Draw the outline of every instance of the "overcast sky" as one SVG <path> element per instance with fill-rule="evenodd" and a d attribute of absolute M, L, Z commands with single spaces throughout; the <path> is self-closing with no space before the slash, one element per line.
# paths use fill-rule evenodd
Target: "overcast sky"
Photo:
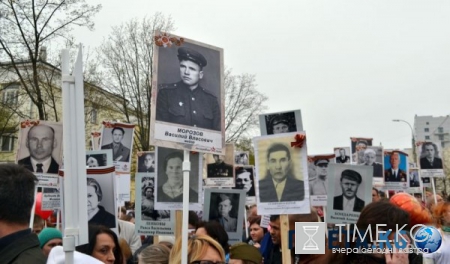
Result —
<path fill-rule="evenodd" d="M 309 154 L 332 153 L 333 147 L 349 145 L 351 136 L 374 137 L 374 146 L 382 143 L 385 148 L 406 148 L 411 146 L 411 130 L 405 123 L 394 123 L 391 119 L 403 119 L 413 124 L 415 115 L 426 115 L 443 116 L 449 114 L 450 98 L 450 15 L 450 1 L 385 0 L 371 1 L 352 0 L 340 1 L 274 1 L 240 0 L 216 1 L 206 0 L 188 1 L 182 0 L 160 1 L 136 0 L 126 2 L 117 0 L 88 0 L 89 4 L 102 2 L 103 8 L 95 18 L 96 26 L 95 32 L 76 30 L 75 35 L 78 42 L 90 47 L 96 47 L 111 31 L 111 26 L 120 24 L 136 17 L 141 18 L 159 12 L 172 16 L 177 29 L 174 34 L 223 48 L 225 64 L 236 74 L 246 73 L 255 74 L 259 90 L 268 96 L 269 112 L 301 109 L 304 128 L 307 134 Z"/>

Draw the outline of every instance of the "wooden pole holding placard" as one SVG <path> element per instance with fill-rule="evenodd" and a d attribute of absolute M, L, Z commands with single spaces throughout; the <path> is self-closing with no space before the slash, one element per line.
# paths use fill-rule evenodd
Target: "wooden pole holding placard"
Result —
<path fill-rule="evenodd" d="M 175 213 L 175 239 L 177 239 L 181 237 L 182 235 L 182 229 L 183 211 L 181 210 L 176 210 Z"/>
<path fill-rule="evenodd" d="M 436 206 L 437 204 L 436 190 L 435 185 L 435 178 L 430 178 L 430 180 L 432 184 L 433 191 L 433 195 L 435 203 Z"/>
<path fill-rule="evenodd" d="M 291 253 L 289 249 L 289 235 L 288 237 L 289 231 L 289 222 L 288 215 L 284 214 L 280 216 L 280 225 L 281 239 L 282 259 L 282 263 L 291 263 Z"/>

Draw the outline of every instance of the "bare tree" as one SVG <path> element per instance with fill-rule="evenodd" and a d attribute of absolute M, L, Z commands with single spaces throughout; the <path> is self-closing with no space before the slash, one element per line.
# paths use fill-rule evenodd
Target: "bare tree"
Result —
<path fill-rule="evenodd" d="M 224 79 L 225 87 L 225 111 L 226 141 L 229 142 L 237 141 L 242 137 L 248 137 L 252 135 L 253 129 L 257 128 L 258 121 L 258 117 L 267 107 L 265 104 L 268 98 L 263 94 L 257 90 L 257 86 L 255 76 L 250 74 L 233 75 L 231 69 L 226 69 Z"/>
<path fill-rule="evenodd" d="M 101 64 L 104 69 L 102 86 L 109 90 L 112 94 L 117 94 L 123 98 L 121 101 L 115 100 L 110 102 L 123 112 L 127 122 L 132 123 L 136 123 L 139 127 L 135 130 L 136 146 L 135 150 L 144 151 L 149 150 L 150 146 L 149 142 L 150 120 L 150 100 L 152 87 L 153 67 L 152 69 L 153 58 L 154 35 L 155 29 L 164 32 L 171 32 L 174 28 L 174 24 L 171 18 L 165 16 L 160 13 L 157 13 L 150 17 L 147 17 L 141 20 L 134 19 L 119 26 L 113 27 L 113 31 L 110 35 L 102 44 L 98 51 Z"/>
<path fill-rule="evenodd" d="M 20 83 L 27 96 L 37 108 L 39 119 L 44 120 L 53 119 L 58 121 L 59 117 L 56 108 L 56 99 L 53 85 L 55 73 L 58 69 L 50 64 L 45 63 L 46 59 L 46 51 L 43 47 L 50 44 L 50 42 L 67 39 L 74 26 L 83 26 L 93 30 L 94 24 L 91 19 L 101 9 L 101 5 L 89 5 L 83 0 L 48 0 L 44 1 L 24 0 L 6 0 L 0 2 L 0 59 L 8 62 L 2 65 L 17 76 L 16 82 Z"/>

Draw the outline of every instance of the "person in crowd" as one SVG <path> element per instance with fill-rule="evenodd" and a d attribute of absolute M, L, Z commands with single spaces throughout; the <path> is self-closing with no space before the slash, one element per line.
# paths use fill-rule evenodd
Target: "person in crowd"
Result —
<path fill-rule="evenodd" d="M 435 252 L 428 254 L 424 254 L 423 258 L 423 264 L 429 264 L 448 263 L 450 259 L 450 249 L 449 251 L 450 245 L 450 202 L 444 202 L 435 206 L 433 212 L 433 217 L 435 226 L 439 229 L 442 237 L 442 243 L 439 249 Z"/>
<path fill-rule="evenodd" d="M 214 221 L 211 221 L 207 222 L 203 222 L 199 224 L 199 226 L 196 231 L 195 235 L 205 235 L 209 236 L 218 242 L 221 246 L 223 251 L 224 251 L 226 260 L 228 261 L 229 259 L 229 244 L 228 242 L 229 238 L 227 233 L 223 227 L 219 222 Z"/>
<path fill-rule="evenodd" d="M 57 145 L 57 142 L 55 138 L 55 130 L 50 126 L 45 125 L 41 124 L 42 125 L 36 125 L 30 128 L 27 135 L 26 143 L 26 147 L 29 151 L 30 155 L 22 159 L 18 160 L 18 164 L 22 165 L 29 170 L 33 172 L 40 173 L 46 173 L 57 174 L 59 169 L 59 163 L 53 158 L 52 154 Z"/>
<path fill-rule="evenodd" d="M 257 248 L 260 248 L 260 244 L 264 236 L 267 232 L 267 228 L 264 228 L 260 226 L 261 222 L 261 216 L 259 215 L 254 215 L 256 216 L 252 216 L 248 217 L 249 230 L 250 236 L 247 240 L 247 243 Z"/>
<path fill-rule="evenodd" d="M 375 150 L 368 148 L 364 151 L 364 165 L 373 167 L 373 176 L 376 177 L 383 177 L 383 165 L 380 163 L 376 161 L 376 154 Z"/>
<path fill-rule="evenodd" d="M 34 215 L 33 226 L 33 230 L 32 228 L 33 233 L 37 234 L 37 235 L 44 229 L 45 225 L 45 221 L 40 215 L 36 214 Z"/>
<path fill-rule="evenodd" d="M 231 216 L 230 213 L 233 208 L 231 199 L 229 195 L 225 194 L 219 194 L 218 200 L 217 209 L 219 216 L 218 218 L 214 219 L 209 219 L 211 220 L 215 220 L 219 222 L 224 228 L 226 232 L 236 232 L 237 228 L 237 218 Z"/>
<path fill-rule="evenodd" d="M 158 187 L 157 197 L 159 202 L 182 202 L 183 198 L 183 174 L 182 169 L 183 155 L 180 151 L 176 151 L 167 155 L 164 160 L 163 167 L 165 169 L 165 173 L 167 177 L 167 181 L 165 183 Z M 198 193 L 190 187 L 189 189 L 189 202 L 194 203 L 198 201 Z"/>
<path fill-rule="evenodd" d="M 123 238 L 126 241 L 130 248 L 133 254 L 142 246 L 142 243 L 140 237 L 135 231 L 135 224 L 125 221 L 119 219 L 118 221 L 119 231 L 119 238 Z"/>
<path fill-rule="evenodd" d="M 39 233 L 38 237 L 40 242 L 40 246 L 45 256 L 47 257 L 52 249 L 56 246 L 62 246 L 62 232 L 55 228 L 45 228 Z"/>
<path fill-rule="evenodd" d="M 439 204 L 443 203 L 444 201 L 441 195 L 437 194 L 436 195 L 432 195 L 428 197 L 427 197 L 426 201 L 426 205 L 427 209 L 431 212 L 433 212 L 433 208 L 436 204 L 436 201 L 438 205 Z"/>
<path fill-rule="evenodd" d="M 372 202 L 376 202 L 380 201 L 381 198 L 380 197 L 379 190 L 377 188 L 373 187 L 372 190 Z"/>
<path fill-rule="evenodd" d="M 130 155 L 130 150 L 129 148 L 124 146 L 122 142 L 123 139 L 125 134 L 125 130 L 123 128 L 119 127 L 115 127 L 111 130 L 112 136 L 112 143 L 108 144 L 102 146 L 101 149 L 112 149 L 113 155 L 113 161 L 119 162 L 125 162 L 129 161 Z"/>
<path fill-rule="evenodd" d="M 281 232 L 280 215 L 271 215 L 270 217 L 269 226 L 268 231 L 269 229 L 269 235 L 266 234 L 261 242 L 260 251 L 264 259 L 264 264 L 282 264 L 281 243 Z"/>
<path fill-rule="evenodd" d="M 35 188 L 38 180 L 34 174 L 24 167 L 16 164 L 0 164 L 0 259 L 1 263 L 25 263 L 42 264 L 46 262 L 46 258 L 42 252 L 40 246 L 40 242 L 36 234 L 31 231 L 29 224 L 31 216 L 31 212 L 34 201 Z"/>
<path fill-rule="evenodd" d="M 342 210 L 348 212 L 354 211 L 355 212 L 361 212 L 361 211 L 365 204 L 364 200 L 357 197 L 358 188 L 362 181 L 361 175 L 356 171 L 349 169 L 345 169 L 341 174 L 340 183 L 342 191 L 342 194 L 334 197 L 333 204 L 333 210 Z"/>
<path fill-rule="evenodd" d="M 443 165 L 442 160 L 439 156 L 437 145 L 431 142 L 426 142 L 422 145 L 422 149 L 421 154 L 423 155 L 420 159 L 420 168 L 423 169 L 443 169 Z"/>
<path fill-rule="evenodd" d="M 138 259 L 138 264 L 169 264 L 169 260 L 170 250 L 171 249 L 166 246 L 161 244 L 155 244 L 147 247 L 140 252 Z"/>
<path fill-rule="evenodd" d="M 219 243 L 208 235 L 193 235 L 188 241 L 188 250 L 187 248 L 188 255 L 187 260 L 189 264 L 200 264 L 204 263 L 225 264 L 225 255 L 223 249 Z M 176 242 L 170 253 L 169 262 L 171 264 L 181 264 L 182 256 L 182 242 L 180 237 Z"/>
<path fill-rule="evenodd" d="M 199 218 L 195 211 L 189 211 L 188 220 L 188 228 L 196 230 L 198 227 L 200 220 L 199 222 Z"/>
<path fill-rule="evenodd" d="M 346 155 L 346 152 L 344 148 L 340 148 L 339 150 L 339 154 L 341 154 L 337 157 L 336 158 L 336 163 L 350 163 L 350 157 Z"/>
<path fill-rule="evenodd" d="M 88 244 L 81 245 L 76 247 L 76 250 L 82 253 L 93 257 L 107 264 L 124 264 L 122 254 L 117 235 L 110 229 L 105 226 L 97 225 L 91 225 L 91 223 L 88 227 Z"/>
<path fill-rule="evenodd" d="M 121 252 L 123 258 L 124 264 L 133 264 L 132 257 L 133 254 L 132 253 L 130 247 L 126 241 L 125 239 L 119 237 L 119 244 Z"/>
<path fill-rule="evenodd" d="M 258 249 L 252 246 L 245 243 L 238 243 L 233 245 L 230 249 L 230 259 L 228 263 L 229 264 L 261 264 L 263 259 L 261 254 L 258 250 Z"/>
<path fill-rule="evenodd" d="M 49 255 L 47 260 L 47 264 L 65 264 L 66 262 L 66 254 L 62 246 L 55 246 L 51 251 Z M 74 264 L 103 264 L 105 263 L 91 256 L 75 251 L 74 254 Z"/>
<path fill-rule="evenodd" d="M 93 178 L 87 177 L 87 198 L 88 218 L 89 224 L 96 224 L 103 225 L 107 227 L 112 228 L 116 227 L 116 220 L 114 215 L 105 210 L 103 206 L 99 205 L 102 200 L 103 196 L 102 190 L 100 184 Z"/>

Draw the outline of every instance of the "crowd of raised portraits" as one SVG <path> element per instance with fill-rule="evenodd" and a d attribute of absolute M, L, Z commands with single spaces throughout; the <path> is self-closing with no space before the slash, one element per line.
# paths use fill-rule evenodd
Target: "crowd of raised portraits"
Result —
<path fill-rule="evenodd" d="M 31 208 L 34 202 L 34 191 L 37 178 L 30 172 L 17 164 L 0 165 L 0 254 L 2 263 L 64 263 L 63 241 L 61 232 L 37 215 L 34 218 L 33 229 L 29 229 L 29 223 Z M 271 215 L 268 228 L 261 227 L 261 216 L 257 215 L 257 206 L 249 206 L 247 213 L 249 237 L 243 237 L 242 242 L 230 246 L 227 232 L 218 221 L 201 222 L 195 212 L 189 212 L 189 229 L 194 231 L 190 236 L 188 243 L 188 264 L 214 264 L 222 263 L 265 264 L 282 263 L 282 251 L 287 250 L 281 246 L 280 215 Z M 94 224 L 89 224 L 89 243 L 76 247 L 75 263 L 112 263 L 116 264 L 139 263 L 181 263 L 182 255 L 181 240 L 173 237 L 141 237 L 135 233 L 134 213 L 127 213 L 127 208 L 121 208 L 120 217 L 118 221 L 118 235 L 108 227 Z M 439 263 L 447 263 L 450 253 L 450 203 L 436 194 L 437 205 L 432 194 L 426 194 L 429 196 L 423 204 L 425 210 L 429 210 L 433 215 L 433 224 L 442 232 L 443 240 L 441 248 L 435 253 L 422 255 L 413 253 L 379 254 L 333 254 L 326 246 L 326 253 L 321 255 L 295 255 L 295 249 L 290 250 L 292 263 Z M 373 202 L 365 205 L 356 224 L 360 230 L 376 224 L 385 224 L 387 229 L 394 229 L 395 224 L 410 226 L 410 214 L 392 203 L 386 198 L 382 198 L 377 190 L 373 188 Z M 301 214 L 289 215 L 289 230 L 295 229 L 295 222 L 315 222 L 324 221 L 313 207 L 310 214 Z M 241 228 L 245 229 L 244 222 Z"/>

